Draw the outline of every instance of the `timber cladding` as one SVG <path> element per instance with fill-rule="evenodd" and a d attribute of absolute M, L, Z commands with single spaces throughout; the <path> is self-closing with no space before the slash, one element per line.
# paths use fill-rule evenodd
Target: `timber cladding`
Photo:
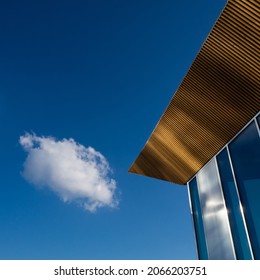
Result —
<path fill-rule="evenodd" d="M 141 152 L 130 168 L 129 172 L 147 176 L 180 184 L 184 184 L 202 168 L 224 145 L 231 140 L 244 125 L 259 112 L 260 108 L 260 69 L 259 65 L 260 27 L 260 1 L 230 0 L 227 4 L 199 52 L 186 75 Z"/>

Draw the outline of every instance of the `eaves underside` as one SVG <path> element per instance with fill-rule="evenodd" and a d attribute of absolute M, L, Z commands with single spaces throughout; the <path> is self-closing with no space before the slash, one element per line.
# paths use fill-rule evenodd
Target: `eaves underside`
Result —
<path fill-rule="evenodd" d="M 129 172 L 164 180 L 180 184 L 184 184 L 195 174 L 253 117 L 258 113 L 260 108 L 259 83 L 260 79 L 259 62 L 259 32 L 260 26 L 259 19 L 260 5 L 258 1 L 230 0 L 227 4 L 202 47 L 186 75 L 141 152 L 130 168 Z"/>

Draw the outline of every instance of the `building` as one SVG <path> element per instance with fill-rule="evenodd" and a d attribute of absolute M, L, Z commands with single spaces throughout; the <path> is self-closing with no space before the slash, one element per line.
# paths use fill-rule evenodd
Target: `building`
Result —
<path fill-rule="evenodd" d="M 189 194 L 198 254 L 198 259 L 260 259 L 260 117 L 259 113 L 260 105 L 260 77 L 259 58 L 260 2 L 255 0 L 229 0 L 226 5 L 183 80 L 141 152 L 130 168 L 130 172 L 155 178 L 187 186 Z"/>

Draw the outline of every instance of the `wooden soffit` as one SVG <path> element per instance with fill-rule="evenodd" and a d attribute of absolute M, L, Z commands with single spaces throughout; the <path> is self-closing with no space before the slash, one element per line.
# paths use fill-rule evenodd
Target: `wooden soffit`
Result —
<path fill-rule="evenodd" d="M 185 77 L 180 85 L 140 154 L 130 168 L 129 172 L 147 176 L 180 184 L 184 184 L 193 176 L 253 117 L 258 113 L 260 108 L 259 65 L 259 28 L 260 2 L 256 0 L 230 0 L 226 5 L 224 9 L 198 54 Z"/>

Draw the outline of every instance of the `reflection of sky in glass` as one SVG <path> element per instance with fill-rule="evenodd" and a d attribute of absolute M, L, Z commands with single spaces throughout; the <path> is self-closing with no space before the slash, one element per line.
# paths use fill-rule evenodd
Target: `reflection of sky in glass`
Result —
<path fill-rule="evenodd" d="M 260 138 L 254 121 L 237 137 L 229 146 L 231 156 L 237 181 L 239 191 L 245 214 L 247 224 L 255 258 L 260 260 Z"/>
<path fill-rule="evenodd" d="M 206 237 L 207 241 L 208 249 L 209 259 L 235 259 L 235 256 L 231 237 L 227 214 L 224 203 L 223 197 L 216 167 L 216 159 L 212 160 L 200 170 L 197 176 L 199 192 Z"/>
<path fill-rule="evenodd" d="M 236 255 L 237 259 L 252 259 L 249 245 L 245 227 L 242 214 L 243 213 L 243 209 L 238 196 L 232 173 L 226 148 L 217 156 L 218 167 L 220 175 L 222 187 L 223 192 L 228 213 L 229 220 L 233 239 Z"/>
<path fill-rule="evenodd" d="M 197 247 L 198 251 L 199 259 L 203 260 L 208 259 L 207 247 L 205 237 L 205 235 L 203 223 L 201 209 L 196 179 L 195 177 L 189 184 L 189 191 L 191 199 L 191 205 L 193 217 L 194 225 L 195 230 Z"/>

